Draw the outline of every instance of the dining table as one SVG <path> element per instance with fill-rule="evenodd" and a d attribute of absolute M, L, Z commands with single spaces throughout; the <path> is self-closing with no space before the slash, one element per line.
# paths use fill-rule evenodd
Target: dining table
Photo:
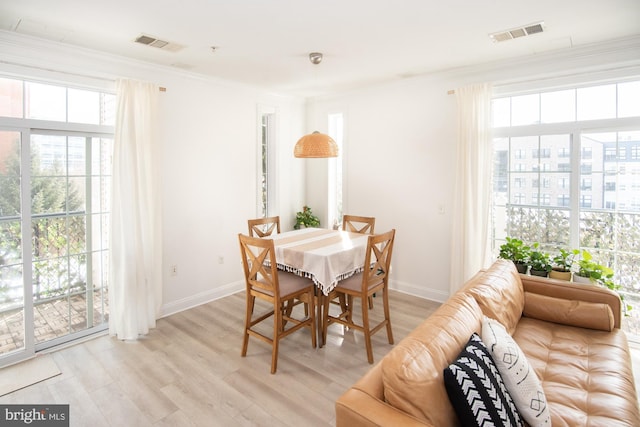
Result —
<path fill-rule="evenodd" d="M 282 270 L 310 278 L 316 286 L 317 304 L 317 318 L 320 347 L 324 345 L 322 341 L 322 309 L 324 304 L 328 302 L 325 297 L 337 286 L 339 281 L 363 271 L 369 235 L 349 232 L 341 230 L 314 228 L 302 228 L 269 236 L 274 242 L 277 267 Z"/>

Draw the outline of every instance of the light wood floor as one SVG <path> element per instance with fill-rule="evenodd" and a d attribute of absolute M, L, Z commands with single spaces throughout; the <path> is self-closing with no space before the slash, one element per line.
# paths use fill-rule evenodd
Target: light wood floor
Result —
<path fill-rule="evenodd" d="M 355 331 L 343 332 L 341 325 L 331 325 L 325 348 L 312 348 L 309 334 L 305 329 L 281 340 L 277 374 L 270 375 L 271 350 L 268 345 L 255 339 L 250 339 L 247 358 L 240 357 L 244 310 L 244 291 L 233 295 L 159 320 L 156 328 L 145 338 L 136 342 L 123 342 L 104 336 L 54 352 L 52 356 L 62 371 L 61 375 L 1 397 L 0 403 L 33 404 L 70 404 L 71 426 L 257 426 L 335 426 L 334 401 L 372 366 L 367 363 L 362 333 Z M 436 309 L 440 304 L 396 292 L 390 291 L 391 316 L 394 336 L 396 344 Z M 390 349 L 384 329 L 373 337 L 374 356 L 376 364 Z M 381 318 L 382 304 L 378 296 L 372 316 L 376 319 Z M 10 375 L 10 368 L 5 368 L 0 374 Z"/>

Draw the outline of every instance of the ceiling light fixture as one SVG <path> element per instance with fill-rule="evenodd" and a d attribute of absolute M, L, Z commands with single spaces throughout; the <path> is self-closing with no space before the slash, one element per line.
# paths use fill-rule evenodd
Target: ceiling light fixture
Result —
<path fill-rule="evenodd" d="M 323 57 L 323 54 L 319 52 L 313 52 L 309 54 L 309 59 L 312 64 L 318 64 L 322 61 Z"/>
<path fill-rule="evenodd" d="M 297 142 L 294 148 L 294 157 L 299 158 L 323 158 L 338 157 L 338 147 L 336 142 L 329 135 L 323 134 L 315 130 L 313 133 L 303 136 Z M 318 52 L 313 52 L 309 54 L 309 59 L 311 63 L 317 65 L 323 60 L 323 54 Z"/>
<path fill-rule="evenodd" d="M 336 142 L 329 136 L 316 131 L 312 133 L 304 136 L 298 140 L 294 148 L 294 157 L 299 158 L 323 158 L 338 157 L 338 147 Z"/>

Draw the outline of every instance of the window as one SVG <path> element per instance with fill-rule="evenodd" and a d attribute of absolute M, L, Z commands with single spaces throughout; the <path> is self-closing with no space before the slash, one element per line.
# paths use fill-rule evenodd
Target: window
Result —
<path fill-rule="evenodd" d="M 115 95 L 103 91 L 70 87 L 61 85 L 0 77 L 0 223 L 0 303 L 0 324 L 10 325 L 13 346 L 3 346 L 0 355 L 2 363 L 26 357 L 27 353 L 43 349 L 105 329 L 108 321 L 108 278 L 111 169 L 115 112 Z M 9 321 L 8 314 L 21 322 Z M 28 312 L 34 316 L 24 316 Z"/>
<path fill-rule="evenodd" d="M 275 113 L 271 112 L 263 112 L 259 114 L 260 122 L 258 158 L 258 188 L 257 213 L 258 217 L 262 218 L 274 215 L 273 211 L 275 202 L 274 163 L 273 146 Z"/>
<path fill-rule="evenodd" d="M 591 208 L 592 206 L 592 197 L 593 196 L 589 195 L 582 194 L 580 197 L 580 207 L 585 208 Z"/>
<path fill-rule="evenodd" d="M 0 117 L 5 117 L 78 123 L 85 124 L 114 126 L 115 122 L 115 94 L 93 90 L 68 87 L 46 83 L 0 77 Z"/>
<path fill-rule="evenodd" d="M 570 179 L 568 178 L 563 177 L 558 179 L 558 187 L 561 189 L 569 189 Z"/>
<path fill-rule="evenodd" d="M 639 168 L 640 149 L 640 81 L 630 81 L 495 98 L 492 105 L 492 119 L 494 130 L 494 177 L 507 185 L 493 187 L 493 237 L 496 250 L 507 236 L 519 238 L 526 242 L 540 242 L 543 249 L 554 253 L 558 247 L 588 249 L 598 261 L 611 266 L 623 292 L 636 292 L 640 251 L 640 174 L 632 172 Z M 522 150 L 533 155 L 532 159 L 520 159 Z M 497 159 L 511 158 L 511 164 Z"/>
<path fill-rule="evenodd" d="M 329 159 L 329 169 L 328 173 L 329 181 L 328 208 L 329 216 L 329 220 L 334 226 L 342 224 L 343 208 L 343 162 L 344 132 L 344 117 L 343 113 L 332 113 L 328 115 L 328 123 L 329 135 L 335 140 L 338 147 L 338 157 Z"/>

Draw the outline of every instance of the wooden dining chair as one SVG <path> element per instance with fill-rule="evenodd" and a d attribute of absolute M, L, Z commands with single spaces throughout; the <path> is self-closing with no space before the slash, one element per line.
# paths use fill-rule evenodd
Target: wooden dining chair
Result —
<path fill-rule="evenodd" d="M 273 216 L 264 218 L 252 219 L 248 220 L 249 236 L 252 237 L 264 237 L 272 235 L 274 231 L 279 234 L 280 232 L 280 220 L 279 216 Z"/>
<path fill-rule="evenodd" d="M 363 234 L 374 234 L 375 221 L 375 217 L 370 217 L 351 215 L 343 215 L 343 230 Z"/>
<path fill-rule="evenodd" d="M 375 217 L 371 217 L 351 215 L 345 214 L 343 217 L 343 230 L 356 233 L 363 234 L 374 234 L 375 222 Z M 375 295 L 372 295 L 368 298 L 369 308 L 373 310 L 373 299 Z"/>
<path fill-rule="evenodd" d="M 275 374 L 277 367 L 279 340 L 302 328 L 308 328 L 311 334 L 312 347 L 316 348 L 316 332 L 315 301 L 314 297 L 315 285 L 310 279 L 277 270 L 274 243 L 272 239 L 263 239 L 239 234 L 239 240 L 246 285 L 246 310 L 243 342 L 241 356 L 245 357 L 247 352 L 249 336 L 253 336 L 272 345 L 272 351 L 271 373 Z M 303 318 L 293 317 L 287 309 L 286 303 L 298 300 L 310 308 Z M 254 309 L 256 297 L 273 305 L 266 313 L 254 316 Z M 255 326 L 273 316 L 273 332 L 271 337 L 259 331 Z"/>
<path fill-rule="evenodd" d="M 385 233 L 369 236 L 368 240 L 364 271 L 339 282 L 327 297 L 327 301 L 332 301 L 344 294 L 346 298 L 346 309 L 336 316 L 331 316 L 329 312 L 329 304 L 324 304 L 323 311 L 323 342 L 326 342 L 327 328 L 331 323 L 338 323 L 364 333 L 368 362 L 373 364 L 373 354 L 371 342 L 371 336 L 386 326 L 387 335 L 389 344 L 393 344 L 393 337 L 390 318 L 388 292 L 388 280 L 395 234 L 395 229 Z M 375 292 L 382 292 L 383 300 L 384 319 L 375 326 L 370 326 L 369 306 L 365 301 Z M 359 298 L 362 311 L 362 324 L 356 324 L 353 317 L 354 303 L 354 298 Z"/>

